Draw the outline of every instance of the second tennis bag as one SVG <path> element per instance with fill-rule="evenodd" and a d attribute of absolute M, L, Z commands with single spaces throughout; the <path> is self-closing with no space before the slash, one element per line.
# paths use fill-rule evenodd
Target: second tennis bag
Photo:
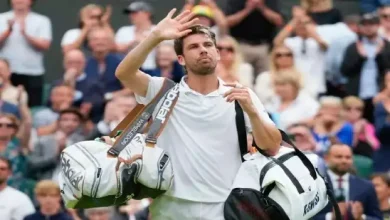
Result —
<path fill-rule="evenodd" d="M 257 149 L 255 153 L 247 153 L 247 143 L 244 116 L 241 106 L 236 101 L 236 121 L 241 153 L 243 157 L 243 163 L 240 168 L 233 183 L 232 190 L 225 203 L 224 210 L 224 216 L 226 220 L 304 220 L 310 219 L 322 210 L 328 204 L 328 197 L 335 210 L 336 216 L 336 220 L 341 220 L 341 214 L 331 188 L 327 182 L 318 172 L 317 167 L 318 161 L 318 156 L 314 154 L 306 155 L 296 148 L 284 131 L 280 130 L 283 141 L 292 146 L 292 148 L 284 146 L 281 147 L 277 155 L 273 156 L 268 155 L 254 144 Z"/>

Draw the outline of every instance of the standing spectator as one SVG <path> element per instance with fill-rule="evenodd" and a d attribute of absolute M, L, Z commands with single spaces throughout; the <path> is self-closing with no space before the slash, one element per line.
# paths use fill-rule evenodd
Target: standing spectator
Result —
<path fill-rule="evenodd" d="M 390 40 L 390 5 L 385 5 L 381 7 L 380 7 L 378 11 L 380 19 L 380 22 L 379 35 L 388 41 Z"/>
<path fill-rule="evenodd" d="M 365 107 L 364 116 L 368 121 L 373 122 L 373 97 L 380 91 L 380 84 L 384 78 L 385 70 L 390 66 L 390 43 L 378 36 L 379 21 L 375 14 L 367 14 L 362 16 L 360 33 L 361 31 L 361 36 L 358 41 L 353 43 L 347 48 L 341 68 L 343 75 L 347 77 L 348 81 L 346 85 L 346 89 L 349 95 L 359 96 L 358 97 L 365 101 Z"/>
<path fill-rule="evenodd" d="M 326 92 L 325 63 L 325 54 L 329 44 L 321 38 L 316 31 L 315 26 L 310 18 L 301 12 L 300 12 L 298 8 L 293 8 L 294 17 L 279 33 L 274 40 L 274 45 L 277 46 L 284 44 L 292 50 L 294 55 L 294 58 L 297 68 L 304 74 L 305 84 L 312 86 L 315 97 Z M 293 31 L 297 35 L 294 37 L 289 37 Z"/>
<path fill-rule="evenodd" d="M 155 76 L 160 77 L 160 76 L 168 78 L 172 80 L 177 83 L 181 81 L 181 78 L 185 75 L 184 68 L 178 63 L 175 51 L 173 45 L 169 43 L 161 43 L 156 49 L 156 67 L 155 69 L 143 70 L 147 73 L 152 76 Z"/>
<path fill-rule="evenodd" d="M 380 144 L 375 134 L 375 128 L 373 124 L 369 123 L 366 119 L 362 118 L 364 109 L 364 102 L 357 97 L 353 96 L 349 96 L 343 99 L 343 105 L 345 112 L 345 119 L 353 125 L 354 129 L 354 133 L 353 150 L 354 154 L 359 154 L 371 158 L 374 151 L 378 149 Z"/>
<path fill-rule="evenodd" d="M 34 213 L 35 209 L 31 200 L 28 196 L 12 187 L 7 185 L 7 181 L 12 173 L 12 166 L 11 161 L 4 157 L 0 157 L 0 215 L 2 219 L 7 220 L 23 220 L 25 216 Z"/>
<path fill-rule="evenodd" d="M 284 45 L 273 48 L 271 53 L 270 60 L 270 70 L 262 73 L 257 76 L 254 90 L 255 90 L 256 94 L 262 102 L 266 105 L 275 95 L 273 87 L 273 80 L 278 77 L 281 72 L 290 72 L 297 75 L 302 78 L 302 82 L 306 82 L 303 78 L 303 74 L 297 70 L 295 65 L 293 52 L 289 48 Z M 303 90 L 309 95 L 314 96 L 311 90 L 310 84 L 303 84 Z"/>
<path fill-rule="evenodd" d="M 278 75 L 278 77 L 273 79 L 274 88 L 276 95 L 272 100 L 272 102 L 266 104 L 265 107 L 267 111 L 271 113 L 271 117 L 279 129 L 286 130 L 290 126 L 297 123 L 304 123 L 313 119 L 316 115 L 319 108 L 319 105 L 317 101 L 303 92 L 301 92 L 302 83 L 299 75 L 289 72 L 283 72 Z"/>
<path fill-rule="evenodd" d="M 14 105 L 18 105 L 19 103 L 19 99 L 18 101 L 19 95 L 19 89 L 11 84 L 10 77 L 11 77 L 11 73 L 9 64 L 7 60 L 3 59 L 0 58 L 0 78 L 2 78 L 3 82 L 1 90 L 1 99 Z M 22 104 L 27 104 L 28 102 L 28 96 L 27 94 L 24 90 L 21 99 Z"/>
<path fill-rule="evenodd" d="M 372 175 L 371 180 L 375 188 L 376 193 L 378 198 L 379 205 L 383 215 L 383 220 L 390 220 L 390 177 L 388 173 L 379 173 Z"/>
<path fill-rule="evenodd" d="M 110 21 L 112 9 L 111 6 L 107 6 L 104 12 L 101 6 L 93 4 L 89 4 L 85 6 L 80 10 L 79 19 L 80 19 L 78 28 L 71 29 L 67 31 L 62 38 L 61 43 L 63 53 L 67 52 L 74 49 L 81 49 L 86 55 L 90 55 L 90 49 L 88 48 L 87 37 L 90 30 L 99 26 L 106 29 L 108 31 L 113 33 L 113 29 L 111 28 Z"/>
<path fill-rule="evenodd" d="M 333 7 L 333 0 L 301 0 L 301 4 L 303 8 L 307 11 L 308 15 L 314 20 L 314 22 L 320 25 L 327 24 L 334 24 L 342 21 L 342 15 L 340 11 L 336 8 Z"/>
<path fill-rule="evenodd" d="M 251 64 L 254 68 L 255 76 L 264 71 L 268 70 L 268 56 L 270 45 L 278 27 L 283 26 L 283 19 L 280 13 L 279 0 L 227 0 L 227 23 L 230 28 L 230 33 L 240 44 L 245 61 Z"/>
<path fill-rule="evenodd" d="M 122 54 L 126 54 L 129 50 L 133 49 L 136 45 L 146 37 L 154 27 L 154 25 L 152 21 L 153 9 L 151 5 L 143 1 L 135 1 L 130 4 L 124 11 L 125 14 L 128 15 L 129 21 L 133 24 L 128 26 L 124 26 L 118 29 L 115 37 L 115 41 L 117 45 L 117 51 Z M 155 57 L 155 50 L 153 50 L 148 56 L 142 67 L 144 69 L 152 69 L 156 68 Z"/>
<path fill-rule="evenodd" d="M 61 203 L 61 198 L 60 189 L 58 185 L 54 182 L 49 180 L 43 180 L 38 183 L 35 189 L 36 198 L 39 204 L 39 210 L 36 212 L 25 217 L 24 220 L 45 220 L 49 219 L 58 220 L 73 220 L 69 214 L 62 210 Z"/>
<path fill-rule="evenodd" d="M 212 31 L 216 34 L 216 39 L 222 37 L 228 33 L 228 29 L 227 22 L 226 18 L 224 14 L 218 6 L 215 0 L 201 0 L 199 5 L 194 5 L 196 1 L 192 0 L 186 0 L 186 4 L 184 5 L 183 10 L 189 10 L 199 19 L 198 24 L 205 26 L 210 27 Z"/>
<path fill-rule="evenodd" d="M 319 36 L 325 40 L 328 44 L 328 48 L 326 54 L 325 68 L 326 73 L 327 85 L 327 96 L 335 96 L 343 98 L 343 97 L 347 96 L 345 89 L 345 85 L 347 81 L 345 77 L 341 74 L 340 68 L 343 61 L 345 52 L 348 46 L 350 45 L 358 39 L 358 35 L 359 23 L 361 19 L 359 15 L 349 15 L 345 17 L 344 22 L 340 22 L 335 24 L 317 25 L 316 29 Z"/>
<path fill-rule="evenodd" d="M 352 151 L 349 146 L 341 144 L 335 144 L 330 147 L 325 157 L 328 168 L 326 177 L 327 176 L 335 194 L 342 216 L 346 219 L 357 219 L 378 220 L 382 220 L 382 215 L 380 211 L 377 198 L 373 184 L 367 180 L 353 175 L 350 172 L 353 165 Z M 321 220 L 332 219 L 332 210 L 329 202 L 327 206 L 318 214 L 312 219 L 316 220 Z"/>
<path fill-rule="evenodd" d="M 44 67 L 43 57 L 44 52 L 48 50 L 51 44 L 52 36 L 52 31 L 51 22 L 49 18 L 43 15 L 31 11 L 32 0 L 11 0 L 11 11 L 0 14 L 0 45 L 0 56 L 8 60 L 12 71 L 11 81 L 13 85 L 23 85 L 30 97 L 28 101 L 29 107 L 42 105 L 43 88 L 45 68 Z"/>
<path fill-rule="evenodd" d="M 248 88 L 253 88 L 253 78 L 254 74 L 252 66 L 244 61 L 242 55 L 239 44 L 233 37 L 229 36 L 225 36 L 218 40 L 217 45 L 217 49 L 219 50 L 221 58 L 219 62 L 216 70 L 219 77 L 224 81 L 230 83 L 234 82 L 238 82 Z"/>
<path fill-rule="evenodd" d="M 353 127 L 350 123 L 343 120 L 342 115 L 342 111 L 343 107 L 341 98 L 335 97 L 329 97 L 325 96 L 320 98 L 320 107 L 319 112 L 317 116 L 314 121 L 313 129 L 313 133 L 316 141 L 318 145 L 317 153 L 321 155 L 326 152 L 327 152 L 329 147 L 331 146 L 332 142 L 341 143 L 351 147 L 353 143 Z"/>

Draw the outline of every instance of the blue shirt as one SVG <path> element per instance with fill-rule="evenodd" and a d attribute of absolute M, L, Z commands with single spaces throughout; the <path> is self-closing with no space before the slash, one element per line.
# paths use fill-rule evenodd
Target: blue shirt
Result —
<path fill-rule="evenodd" d="M 376 40 L 374 41 L 370 41 L 366 38 L 363 38 L 362 41 L 364 49 L 365 50 L 367 55 L 367 59 L 363 64 L 360 77 L 359 98 L 366 99 L 374 97 L 378 92 L 377 78 L 378 74 L 378 67 L 375 59 L 376 57 L 377 45 Z"/>
<path fill-rule="evenodd" d="M 344 125 L 334 134 L 341 143 L 350 146 L 352 146 L 353 142 L 353 125 L 349 123 L 344 123 Z M 327 151 L 331 144 L 330 140 L 330 136 L 326 135 L 320 135 L 316 133 L 313 130 L 313 135 L 316 142 L 320 147 L 320 152 L 316 152 L 320 155 L 323 155 L 323 153 L 327 152 Z"/>
<path fill-rule="evenodd" d="M 173 64 L 173 68 L 171 73 L 172 77 L 171 78 L 174 82 L 178 83 L 180 82 L 182 77 L 185 75 L 183 66 L 181 66 L 176 60 Z M 155 69 L 149 69 L 142 70 L 146 73 L 152 76 L 160 77 L 161 75 L 161 69 L 157 68 Z"/>
<path fill-rule="evenodd" d="M 6 113 L 11 114 L 15 116 L 19 119 L 21 119 L 20 111 L 19 110 L 18 106 L 13 104 L 6 101 L 0 101 L 0 112 L 2 113 Z"/>

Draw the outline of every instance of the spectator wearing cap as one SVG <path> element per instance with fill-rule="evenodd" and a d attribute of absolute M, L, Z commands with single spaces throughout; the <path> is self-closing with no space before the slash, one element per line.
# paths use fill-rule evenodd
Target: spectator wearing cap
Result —
<path fill-rule="evenodd" d="M 51 134 L 39 137 L 32 152 L 28 157 L 28 168 L 30 176 L 36 180 L 51 179 L 56 179 L 60 168 L 60 154 L 64 148 L 75 143 L 85 140 L 84 136 L 80 134 L 80 131 L 84 122 L 84 117 L 79 110 L 72 108 L 62 110 L 59 114 L 59 117 L 57 121 L 57 129 Z"/>
<path fill-rule="evenodd" d="M 88 47 L 87 38 L 88 34 L 93 28 L 100 27 L 104 28 L 108 31 L 113 33 L 114 32 L 111 26 L 110 21 L 112 9 L 110 5 L 104 10 L 101 6 L 94 4 L 88 4 L 81 9 L 79 15 L 79 23 L 78 28 L 71 29 L 65 32 L 64 36 L 62 37 L 61 44 L 63 53 L 76 49 L 81 49 L 88 57 L 90 54 L 90 50 Z"/>
<path fill-rule="evenodd" d="M 194 5 L 194 1 L 192 0 L 187 0 L 185 5 L 183 9 L 192 11 L 193 14 L 199 19 L 198 23 L 204 26 L 210 27 L 212 31 L 216 34 L 216 39 L 217 39 L 229 33 L 228 32 L 227 21 L 225 15 L 214 0 L 201 0 L 199 5 Z"/>
<path fill-rule="evenodd" d="M 230 33 L 239 43 L 244 56 L 245 61 L 252 65 L 256 76 L 260 73 L 268 70 L 268 57 L 269 49 L 278 27 L 282 26 L 284 22 L 281 14 L 280 13 L 279 0 L 228 0 L 226 13 L 228 26 L 230 29 Z"/>
<path fill-rule="evenodd" d="M 15 85 L 23 85 L 30 97 L 28 101 L 29 106 L 38 106 L 42 104 L 42 99 L 45 69 L 43 60 L 44 56 L 44 52 L 50 48 L 52 37 L 52 31 L 51 22 L 49 18 L 43 15 L 31 11 L 31 6 L 34 0 L 11 0 L 11 4 L 12 10 L 4 13 L 0 14 L 0 56 L 8 60 L 12 71 L 11 82 Z"/>
<path fill-rule="evenodd" d="M 125 54 L 132 49 L 149 34 L 153 27 L 155 26 L 152 21 L 153 10 L 151 5 L 143 1 L 136 1 L 131 3 L 128 7 L 124 9 L 124 13 L 128 16 L 129 20 L 133 25 L 124 26 L 118 29 L 115 37 L 115 41 L 117 46 L 117 51 L 122 54 Z M 156 68 L 156 54 L 155 50 L 150 53 L 142 66 L 143 69 L 152 69 Z"/>
<path fill-rule="evenodd" d="M 349 95 L 357 96 L 363 100 L 365 104 L 364 118 L 373 123 L 373 98 L 380 90 L 380 83 L 383 81 L 385 72 L 390 66 L 390 43 L 383 39 L 378 34 L 379 20 L 376 14 L 366 14 L 362 16 L 360 24 L 360 33 L 361 35 L 357 41 L 349 45 L 345 53 L 343 62 L 341 66 L 341 72 L 348 80 L 346 86 L 346 90 Z"/>

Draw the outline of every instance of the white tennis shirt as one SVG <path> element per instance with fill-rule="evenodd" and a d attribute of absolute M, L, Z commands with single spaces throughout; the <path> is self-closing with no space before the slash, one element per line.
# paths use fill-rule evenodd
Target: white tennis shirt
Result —
<path fill-rule="evenodd" d="M 163 131 L 157 141 L 157 145 L 167 151 L 172 161 L 175 176 L 172 188 L 166 195 L 197 202 L 224 202 L 229 194 L 232 183 L 241 164 L 240 153 L 235 118 L 235 107 L 234 102 L 228 103 L 222 95 L 232 87 L 225 87 L 223 81 L 219 79 L 219 89 L 209 94 L 203 95 L 190 89 L 183 78 L 180 83 L 179 98 L 169 119 Z M 146 97 L 136 96 L 137 102 L 142 104 L 146 104 L 150 102 L 158 92 L 162 86 L 164 78 L 160 77 L 150 77 L 150 80 Z M 262 118 L 269 123 L 273 123 L 266 112 L 262 104 L 253 91 L 249 90 L 253 102 Z M 245 114 L 247 133 L 252 131 L 250 122 L 248 116 Z"/>

